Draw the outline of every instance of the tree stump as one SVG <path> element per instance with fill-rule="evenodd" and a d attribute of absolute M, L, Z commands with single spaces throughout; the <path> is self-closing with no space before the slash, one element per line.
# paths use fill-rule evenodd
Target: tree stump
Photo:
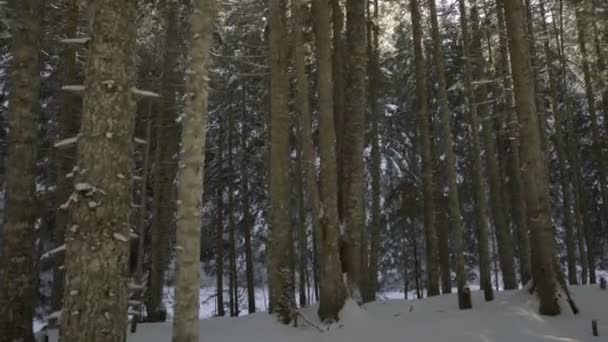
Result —
<path fill-rule="evenodd" d="M 607 288 L 607 280 L 603 277 L 601 277 L 599 281 L 599 285 L 601 290 L 606 290 Z"/>

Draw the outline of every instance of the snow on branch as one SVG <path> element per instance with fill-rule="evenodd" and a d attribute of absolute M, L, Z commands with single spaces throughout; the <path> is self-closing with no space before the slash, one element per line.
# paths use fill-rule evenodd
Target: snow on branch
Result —
<path fill-rule="evenodd" d="M 85 90 L 85 86 L 83 85 L 65 85 L 61 87 L 61 90 L 69 92 L 73 92 L 78 93 L 82 92 Z"/>
<path fill-rule="evenodd" d="M 143 90 L 133 87 L 132 86 L 131 91 L 132 93 L 137 96 L 144 97 L 158 98 L 161 96 L 155 92 Z"/>
<path fill-rule="evenodd" d="M 59 42 L 65 44 L 87 44 L 91 39 L 91 37 L 81 37 L 77 38 L 72 38 L 60 39 Z"/>
<path fill-rule="evenodd" d="M 134 140 L 134 141 L 136 144 L 145 145 L 147 144 L 147 141 L 143 139 L 135 137 Z"/>
<path fill-rule="evenodd" d="M 57 148 L 63 148 L 76 144 L 78 140 L 79 136 L 80 135 L 76 135 L 76 136 L 68 138 L 55 142 L 54 147 Z"/>
<path fill-rule="evenodd" d="M 48 251 L 41 256 L 41 260 L 47 259 L 52 257 L 59 253 L 64 252 L 66 249 L 66 245 L 64 244 L 49 251 Z"/>

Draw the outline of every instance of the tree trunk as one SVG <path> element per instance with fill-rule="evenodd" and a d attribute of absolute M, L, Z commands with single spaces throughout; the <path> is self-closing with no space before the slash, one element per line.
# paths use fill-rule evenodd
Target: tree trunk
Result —
<path fill-rule="evenodd" d="M 486 160 L 490 189 L 490 201 L 492 214 L 495 230 L 497 249 L 503 281 L 504 290 L 509 290 L 516 289 L 517 285 L 514 261 L 513 240 L 502 204 L 502 190 L 499 165 L 496 152 L 496 141 L 494 135 L 494 124 L 490 115 L 490 109 L 488 104 L 488 100 L 489 91 L 487 83 L 482 83 L 477 86 L 475 98 L 482 124 L 482 134 L 485 142 Z M 471 56 L 476 64 L 474 72 L 474 78 L 483 82 L 488 78 L 486 64 L 482 50 L 482 32 L 479 24 L 477 12 L 477 7 L 474 6 L 471 11 L 472 31 L 473 31 Z"/>
<path fill-rule="evenodd" d="M 369 260 L 369 278 L 363 298 L 365 302 L 370 302 L 376 299 L 376 295 L 378 278 L 378 269 L 381 228 L 381 210 L 380 206 L 381 192 L 380 182 L 381 174 L 381 160 L 379 128 L 383 113 L 382 105 L 379 98 L 379 94 L 381 82 L 381 73 L 379 65 L 379 30 L 377 21 L 379 17 L 378 8 L 378 0 L 373 0 L 373 19 L 370 8 L 370 13 L 368 33 L 368 50 L 370 64 L 368 69 L 369 79 L 369 94 L 371 113 L 372 117 L 371 122 L 371 165 L 370 165 L 372 196 L 371 203 L 371 226 Z"/>
<path fill-rule="evenodd" d="M 330 28 L 330 8 L 327 0 L 313 0 L 313 23 L 315 36 L 318 79 L 319 89 L 319 106 L 320 114 L 319 129 L 320 173 L 320 207 L 318 212 L 319 222 L 319 230 L 315 236 L 319 248 L 320 268 L 320 301 L 318 314 L 321 320 L 326 322 L 337 321 L 339 312 L 343 308 L 346 293 L 342 279 L 339 244 L 338 198 L 336 158 L 336 135 L 334 114 Z"/>
<path fill-rule="evenodd" d="M 558 84 L 554 62 L 555 58 L 553 53 L 550 48 L 549 35 L 545 15 L 545 9 L 542 0 L 539 5 L 541 16 L 541 21 L 543 37 L 543 44 L 546 61 L 546 67 L 548 71 L 549 77 L 551 100 L 551 107 L 555 120 L 555 133 L 554 137 L 560 175 L 559 179 L 563 201 L 564 225 L 566 235 L 565 239 L 568 275 L 569 285 L 576 285 L 578 282 L 577 277 L 575 247 L 574 226 L 575 224 L 571 209 L 572 205 L 572 198 L 569 183 L 569 173 L 567 165 L 568 161 L 563 136 L 563 115 L 562 110 L 559 105 Z"/>
<path fill-rule="evenodd" d="M 344 142 L 345 98 L 346 79 L 345 72 L 345 56 L 344 13 L 342 7 L 341 0 L 331 0 L 331 21 L 330 25 L 333 33 L 330 49 L 330 53 L 333 46 L 332 64 L 333 80 L 333 98 L 334 124 L 336 139 L 336 143 L 338 204 L 339 222 L 342 223 L 344 219 L 344 195 L 347 185 L 343 167 L 344 163 L 343 159 L 346 149 Z"/>
<path fill-rule="evenodd" d="M 601 220 L 608 227 L 608 185 L 607 181 L 608 171 L 602 148 L 603 137 L 597 123 L 596 109 L 593 83 L 587 47 L 588 25 L 589 27 L 588 16 L 588 10 L 585 0 L 576 0 L 574 4 L 576 8 L 576 20 L 578 44 L 582 59 L 582 65 L 584 80 L 585 92 L 592 136 L 593 141 L 592 145 L 593 163 L 598 173 L 598 183 L 600 190 L 600 198 L 602 202 L 600 206 Z"/>
<path fill-rule="evenodd" d="M 132 190 L 134 113 L 135 109 L 132 90 L 135 75 L 136 1 L 112 0 L 102 0 L 97 2 L 92 28 L 92 35 L 86 72 L 82 128 L 78 143 L 78 171 L 76 177 L 74 197 L 70 203 L 71 224 L 66 236 L 66 270 L 63 312 L 68 313 L 61 316 L 61 339 L 66 342 L 122 342 L 126 340 L 127 317 L 127 290 L 129 243 L 129 224 Z"/>
<path fill-rule="evenodd" d="M 454 143 L 452 133 L 451 112 L 448 100 L 446 75 L 443 49 L 437 16 L 436 4 L 434 0 L 428 0 L 428 4 L 430 11 L 431 28 L 433 37 L 434 63 L 437 69 L 440 112 L 442 124 L 443 147 L 442 151 L 446 157 L 446 166 L 448 193 L 448 212 L 450 221 L 453 231 L 454 254 L 456 259 L 455 270 L 456 271 L 459 305 L 460 309 L 466 309 L 463 305 L 463 293 L 466 283 L 464 265 L 464 256 L 462 252 L 462 241 L 463 227 L 457 181 L 456 158 L 454 151 Z"/>
<path fill-rule="evenodd" d="M 176 84 L 180 83 L 176 73 L 177 65 L 180 53 L 179 48 L 179 41 L 177 4 L 172 1 L 164 0 L 163 7 L 166 26 L 165 48 L 161 94 L 163 106 L 158 116 L 157 133 L 157 154 L 160 159 L 156 160 L 158 170 L 155 182 L 155 196 L 159 196 L 152 225 L 151 262 L 149 300 L 147 304 L 148 314 L 148 321 L 153 322 L 164 321 L 166 317 L 166 310 L 162 301 L 165 278 L 165 271 L 169 260 L 170 250 L 170 234 L 173 230 L 175 213 L 174 182 L 177 171 L 177 162 L 175 158 L 179 151 L 179 127 L 177 123 Z"/>
<path fill-rule="evenodd" d="M 308 271 L 307 258 L 308 242 L 306 220 L 308 210 L 312 205 L 312 189 L 317 187 L 312 177 L 312 184 L 308 184 L 308 175 L 314 176 L 314 166 L 307 158 L 306 153 L 312 153 L 312 144 L 310 135 L 310 103 L 309 82 L 306 67 L 306 49 L 304 35 L 302 31 L 307 25 L 307 1 L 292 1 L 294 48 L 293 59 L 296 75 L 296 108 L 298 116 L 297 141 L 298 149 L 297 162 L 298 212 L 299 279 L 299 298 L 300 306 L 306 306 L 308 302 L 306 294 L 306 276 Z M 309 125 L 308 131 L 302 126 Z"/>
<path fill-rule="evenodd" d="M 35 170 L 35 145 L 37 130 L 37 116 L 39 112 L 40 68 L 40 50 L 42 34 L 43 1 L 31 0 L 22 0 L 14 3 L 15 13 L 12 52 L 13 59 L 11 75 L 12 87 L 9 100 L 10 112 L 10 126 L 6 182 L 6 191 L 7 201 L 5 222 L 1 241 L 0 278 L 0 341 L 5 342 L 19 341 L 33 342 L 32 321 L 37 300 L 36 264 L 35 255 L 36 234 L 34 225 L 36 201 L 35 192 L 36 175 Z"/>
<path fill-rule="evenodd" d="M 140 285 L 143 285 L 144 279 L 144 272 L 143 268 L 144 264 L 145 242 L 146 231 L 145 230 L 147 213 L 148 183 L 151 147 L 152 131 L 152 118 L 153 104 L 149 101 L 146 115 L 143 121 L 146 122 L 145 136 L 146 142 L 144 146 L 144 156 L 142 164 L 142 172 L 140 190 L 140 206 L 138 213 L 136 230 L 138 235 L 137 258 L 137 262 L 135 278 Z"/>
<path fill-rule="evenodd" d="M 241 125 L 241 185 L 242 199 L 243 217 L 242 222 L 244 234 L 244 241 L 246 265 L 247 292 L 248 300 L 248 313 L 256 313 L 255 288 L 254 268 L 251 235 L 251 230 L 254 222 L 251 211 L 249 182 L 248 169 L 248 151 L 247 138 L 249 135 L 249 129 L 247 121 L 248 112 L 247 109 L 247 99 L 245 91 L 243 86 L 243 99 L 244 103 L 242 120 Z"/>
<path fill-rule="evenodd" d="M 190 19 L 192 36 L 190 57 L 186 83 L 183 124 L 178 183 L 178 214 L 176 243 L 177 257 L 177 276 L 175 306 L 175 316 L 173 324 L 173 342 L 193 342 L 199 340 L 199 329 L 198 316 L 199 312 L 200 272 L 199 260 L 202 219 L 203 178 L 206 135 L 206 129 L 209 83 L 209 70 L 213 30 L 214 0 L 197 0 L 192 3 L 194 8 Z"/>
<path fill-rule="evenodd" d="M 506 127 L 509 153 L 508 162 L 508 175 L 509 181 L 508 186 L 511 191 L 511 196 L 510 196 L 516 229 L 520 278 L 522 284 L 526 285 L 530 278 L 529 243 L 529 238 L 525 202 L 523 195 L 523 188 L 520 157 L 519 152 L 520 148 L 519 139 L 519 125 L 517 116 L 514 110 L 512 87 L 512 82 L 509 68 L 508 47 L 504 17 L 503 0 L 497 0 L 496 7 L 497 19 L 499 35 L 499 53 L 500 57 L 497 64 L 497 70 L 502 79 L 502 97 L 504 98 L 503 109 L 505 111 L 504 116 L 507 122 Z"/>
<path fill-rule="evenodd" d="M 524 173 L 525 197 L 531 234 L 532 276 L 540 301 L 539 312 L 544 315 L 557 315 L 560 311 L 560 307 L 557 301 L 557 272 L 554 261 L 554 235 L 551 223 L 551 212 L 548 181 L 545 172 L 544 159 L 540 134 L 538 128 L 538 118 L 536 109 L 534 79 L 534 75 L 530 61 L 529 43 L 526 38 L 522 4 L 517 0 L 504 0 L 507 28 L 507 32 L 510 39 L 510 53 L 513 70 L 513 79 L 516 110 L 518 114 L 522 144 L 521 151 Z"/>
<path fill-rule="evenodd" d="M 345 232 L 344 240 L 345 258 L 344 263 L 349 295 L 356 299 L 360 299 L 361 292 L 364 288 L 365 279 L 363 269 L 367 267 L 363 262 L 363 236 L 365 220 L 364 205 L 364 176 L 363 151 L 365 136 L 366 86 L 367 54 L 367 46 L 365 4 L 365 0 L 347 0 L 347 7 L 346 48 L 348 56 L 347 61 L 347 86 L 345 92 L 346 112 L 350 114 L 344 117 L 344 123 L 343 152 L 342 161 L 344 188 L 343 208 Z"/>
<path fill-rule="evenodd" d="M 438 238 L 435 224 L 435 220 L 433 192 L 433 164 L 432 139 L 429 119 L 430 115 L 428 107 L 428 95 L 426 87 L 426 80 L 425 63 L 423 55 L 421 40 L 422 36 L 421 23 L 418 0 L 410 0 L 415 59 L 416 89 L 419 134 L 420 138 L 420 144 L 422 148 L 422 177 L 424 209 L 424 219 L 425 235 L 427 247 L 427 271 L 428 275 L 427 288 L 429 296 L 439 295 L 439 253 Z"/>
<path fill-rule="evenodd" d="M 216 283 L 217 315 L 221 317 L 225 315 L 224 302 L 224 287 L 223 283 L 224 273 L 224 207 L 223 199 L 224 187 L 223 150 L 224 141 L 223 134 L 223 117 L 219 115 L 218 142 L 217 162 L 216 166 L 218 175 L 219 175 L 216 187 L 216 221 L 216 249 L 215 253 L 216 259 Z"/>
<path fill-rule="evenodd" d="M 479 135 L 479 129 L 480 125 L 475 102 L 474 91 L 472 83 L 472 68 L 469 49 L 470 49 L 468 21 L 464 0 L 459 0 L 460 18 L 461 28 L 463 39 L 464 74 L 465 78 L 465 91 L 468 104 L 469 116 L 473 146 L 471 153 L 473 158 L 473 175 L 475 206 L 475 214 L 477 227 L 479 256 L 480 280 L 480 285 L 484 292 L 485 301 L 490 301 L 494 299 L 493 289 L 491 283 L 491 269 L 489 252 L 488 229 L 489 224 L 486 214 L 486 210 L 487 204 L 483 189 L 482 163 L 481 158 L 481 145 Z"/>
<path fill-rule="evenodd" d="M 291 235 L 289 213 L 289 188 L 288 173 L 290 145 L 289 140 L 289 105 L 288 56 L 286 42 L 286 9 L 284 0 L 271 0 L 270 33 L 271 68 L 270 105 L 271 109 L 270 128 L 270 219 L 271 229 L 269 241 L 269 263 L 271 272 L 270 279 L 272 293 L 273 309 L 282 323 L 287 324 L 292 320 L 291 308 L 293 304 L 290 268 Z"/>
<path fill-rule="evenodd" d="M 73 170 L 76 150 L 73 146 L 66 146 L 55 150 L 56 164 L 56 181 L 55 204 L 57 209 L 55 213 L 55 229 L 53 236 L 56 249 L 65 244 L 65 229 L 68 224 L 68 211 L 60 207 L 69 199 L 73 186 L 73 179 L 65 176 Z M 80 102 L 70 92 L 63 92 L 60 96 L 60 110 L 58 114 L 58 134 L 56 138 L 57 142 L 74 137 L 79 131 L 78 106 Z M 53 275 L 53 287 L 51 297 L 51 308 L 53 312 L 61 310 L 63 299 L 64 271 L 63 262 L 63 254 L 55 255 Z M 63 85 L 75 84 L 77 74 L 76 67 L 76 48 L 70 44 L 66 44 L 61 54 L 61 81 Z M 63 35 L 67 38 L 73 38 L 77 37 L 80 1 L 74 0 L 67 0 L 65 2 Z"/>
<path fill-rule="evenodd" d="M 229 269 L 230 309 L 230 313 L 231 317 L 235 317 L 239 315 L 238 290 L 237 268 L 236 261 L 236 248 L 234 210 L 234 184 L 233 149 L 234 113 L 233 115 L 232 110 L 228 115 L 229 119 L 228 128 L 228 156 L 227 160 L 228 164 L 228 170 L 226 173 L 228 180 L 228 215 L 229 237 Z"/>

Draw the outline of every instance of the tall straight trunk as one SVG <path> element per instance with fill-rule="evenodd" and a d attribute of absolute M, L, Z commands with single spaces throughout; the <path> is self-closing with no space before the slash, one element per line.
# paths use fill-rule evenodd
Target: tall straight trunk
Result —
<path fill-rule="evenodd" d="M 235 209 L 234 200 L 234 184 L 233 149 L 234 114 L 231 111 L 228 115 L 229 116 L 228 131 L 228 149 L 227 164 L 228 170 L 226 174 L 228 175 L 228 217 L 229 239 L 229 289 L 230 293 L 229 297 L 230 301 L 230 315 L 234 317 L 239 315 L 238 290 L 237 268 L 236 261 L 236 246 L 234 213 Z"/>
<path fill-rule="evenodd" d="M 598 4 L 598 0 L 590 0 L 591 4 L 590 14 L 592 18 L 592 22 L 594 49 L 596 59 L 595 68 L 596 72 L 594 74 L 596 77 L 597 87 L 601 94 L 601 100 L 600 105 L 604 115 L 604 124 L 607 131 L 608 129 L 608 80 L 606 80 L 606 60 L 608 53 L 608 49 L 606 48 L 602 49 L 602 44 L 600 43 L 608 38 L 608 26 L 605 25 L 606 19 L 606 5 L 603 6 L 604 11 L 599 13 L 597 8 Z M 605 38 L 601 38 L 601 29 L 597 26 L 602 23 L 604 23 Z M 602 14 L 604 18 L 601 17 Z"/>
<path fill-rule="evenodd" d="M 524 169 L 523 178 L 526 190 L 525 196 L 531 234 L 532 276 L 540 302 L 539 312 L 544 315 L 557 315 L 560 311 L 560 307 L 557 301 L 557 288 L 558 276 L 554 261 L 554 235 L 551 220 L 551 212 L 548 181 L 545 171 L 541 139 L 538 127 L 538 119 L 535 98 L 534 75 L 530 61 L 530 45 L 526 38 L 525 23 L 522 18 L 524 13 L 521 2 L 517 0 L 504 0 L 504 6 L 505 10 L 508 36 L 510 40 L 510 53 L 513 71 L 513 80 L 516 110 L 519 118 L 522 147 L 520 151 Z"/>
<path fill-rule="evenodd" d="M 2 253 L 0 260 L 0 333 L 0 341 L 5 342 L 19 341 L 33 342 L 32 322 L 36 305 L 37 291 L 35 249 L 36 234 L 34 225 L 35 217 L 35 150 L 37 115 L 39 111 L 40 67 L 40 50 L 42 34 L 43 1 L 33 0 L 25 0 L 14 3 L 15 13 L 12 50 L 13 60 L 11 74 L 12 87 L 9 100 L 10 112 L 10 126 L 6 182 L 7 205 L 0 249 Z"/>
<path fill-rule="evenodd" d="M 63 312 L 68 313 L 61 316 L 61 341 L 72 342 L 88 341 L 95 342 L 122 342 L 126 340 L 127 317 L 127 288 L 129 245 L 129 222 L 132 192 L 133 152 L 133 142 L 135 104 L 131 90 L 134 85 L 136 28 L 134 24 L 137 10 L 137 1 L 111 0 L 101 0 L 96 3 L 85 81 L 82 127 L 78 143 L 78 169 L 74 191 L 75 197 L 70 203 L 71 225 L 66 234 L 66 270 Z"/>
<path fill-rule="evenodd" d="M 273 309 L 282 323 L 287 324 L 291 321 L 292 317 L 291 309 L 293 304 L 290 266 L 291 236 L 289 210 L 289 185 L 288 174 L 290 145 L 289 140 L 289 124 L 288 61 L 286 41 L 286 7 L 285 0 L 271 0 L 270 33 L 271 68 L 270 95 L 270 184 L 269 188 L 270 198 L 270 219 L 271 229 L 268 249 L 270 270 L 271 296 L 273 303 Z"/>
<path fill-rule="evenodd" d="M 410 0 L 410 4 L 414 45 L 415 65 L 416 89 L 419 135 L 422 154 L 422 168 L 421 172 L 422 178 L 424 209 L 424 221 L 427 257 L 427 290 L 429 296 L 439 295 L 439 248 L 437 232 L 435 222 L 435 212 L 433 194 L 433 162 L 432 139 L 430 125 L 430 115 L 428 107 L 428 94 L 426 86 L 426 80 L 425 63 L 423 55 L 421 39 L 422 38 L 421 21 L 418 0 Z"/>
<path fill-rule="evenodd" d="M 578 283 L 577 277 L 575 243 L 574 231 L 575 227 L 574 218 L 572 212 L 572 197 L 569 185 L 569 173 L 567 165 L 568 161 L 565 149 L 563 128 L 564 122 L 562 109 L 559 105 L 558 82 L 556 71 L 554 67 L 555 55 L 550 46 L 549 34 L 546 21 L 544 3 L 541 1 L 539 5 L 541 17 L 541 25 L 543 36 L 543 45 L 546 62 L 546 67 L 548 71 L 551 99 L 551 107 L 555 120 L 555 133 L 554 138 L 559 167 L 561 194 L 562 192 L 563 205 L 566 251 L 568 275 L 568 281 L 572 286 Z"/>
<path fill-rule="evenodd" d="M 442 41 L 437 18 L 437 13 L 435 0 L 428 0 L 433 41 L 434 59 L 434 63 L 437 69 L 440 112 L 442 124 L 443 147 L 442 150 L 446 157 L 446 166 L 448 193 L 448 212 L 450 221 L 453 231 L 454 254 L 456 259 L 455 270 L 456 271 L 459 305 L 460 309 L 466 309 L 463 294 L 464 288 L 466 284 L 464 265 L 464 256 L 462 250 L 462 241 L 463 227 L 457 181 L 456 158 L 454 151 L 454 143 L 451 129 L 452 125 L 451 120 L 452 115 L 448 100 L 446 74 Z"/>
<path fill-rule="evenodd" d="M 55 152 L 56 162 L 56 180 L 55 205 L 57 209 L 55 213 L 55 230 L 52 234 L 56 249 L 65 244 L 65 229 L 68 224 L 68 211 L 60 208 L 68 199 L 72 191 L 73 180 L 65 176 L 74 168 L 75 147 L 67 146 L 62 148 L 57 148 Z M 60 97 L 60 110 L 58 114 L 58 133 L 56 138 L 58 142 L 76 136 L 79 130 L 78 109 L 79 102 L 71 92 L 61 92 Z M 76 47 L 71 44 L 66 44 L 61 54 L 61 81 L 63 85 L 75 84 L 77 75 L 76 56 Z M 55 312 L 61 310 L 63 299 L 63 255 L 56 255 L 53 272 L 53 287 L 51 297 L 51 309 Z M 63 36 L 67 38 L 75 38 L 77 34 L 80 2 L 76 0 L 65 0 Z"/>
<path fill-rule="evenodd" d="M 345 250 L 345 271 L 347 278 L 349 296 L 359 299 L 365 283 L 364 261 L 363 236 L 365 220 L 364 205 L 364 175 L 363 152 L 365 136 L 366 90 L 367 48 L 365 0 L 347 0 L 346 45 L 347 57 L 347 83 L 345 100 L 348 116 L 344 116 L 344 128 L 342 165 L 343 169 L 344 190 L 343 207 L 345 234 L 344 246 Z"/>
<path fill-rule="evenodd" d="M 224 187 L 223 148 L 224 143 L 223 132 L 223 117 L 219 115 L 218 142 L 217 162 L 216 166 L 218 175 L 219 175 L 216 187 L 216 235 L 215 233 L 216 241 L 215 240 L 216 248 L 215 252 L 216 262 L 216 297 L 217 315 L 221 317 L 225 315 L 224 302 L 224 287 L 223 283 L 224 273 L 224 199 L 223 201 Z"/>
<path fill-rule="evenodd" d="M 320 301 L 318 313 L 321 320 L 327 322 L 339 320 L 338 315 L 344 304 L 346 293 L 342 277 L 339 242 L 338 198 L 336 156 L 336 135 L 334 113 L 330 29 L 331 23 L 329 14 L 330 10 L 328 0 L 313 0 L 313 23 L 315 39 L 319 93 L 319 108 L 320 112 L 319 131 L 320 177 L 320 185 L 319 230 L 315 236 L 319 250 L 320 278 Z"/>
<path fill-rule="evenodd" d="M 475 213 L 478 237 L 479 262 L 480 276 L 480 285 L 484 292 L 485 301 L 490 301 L 494 299 L 493 289 L 491 283 L 491 264 L 489 253 L 489 245 L 488 235 L 489 223 L 486 214 L 487 204 L 483 189 L 483 183 L 481 153 L 481 145 L 479 135 L 479 129 L 480 125 L 477 110 L 472 82 L 472 67 L 470 57 L 470 48 L 468 20 L 464 0 L 459 0 L 460 19 L 463 43 L 464 72 L 465 80 L 465 93 L 468 104 L 469 118 L 471 129 L 471 139 L 473 143 L 471 154 L 473 158 L 473 175 L 475 206 Z"/>
<path fill-rule="evenodd" d="M 310 96 L 308 75 L 306 69 L 306 52 L 304 35 L 302 31 L 306 26 L 307 20 L 307 1 L 292 1 L 292 10 L 294 48 L 293 59 L 296 75 L 296 108 L 298 116 L 297 129 L 297 139 L 298 149 L 297 160 L 298 214 L 299 279 L 299 298 L 300 306 L 306 306 L 308 302 L 306 292 L 306 278 L 308 270 L 307 259 L 308 244 L 307 229 L 307 212 L 312 206 L 312 188 L 317 188 L 313 177 L 312 184 L 308 184 L 308 178 L 309 172 L 314 177 L 315 173 L 314 167 L 307 158 L 306 153 L 312 153 L 312 143 L 309 136 L 304 134 L 310 133 Z M 307 131 L 304 125 L 309 126 Z"/>
<path fill-rule="evenodd" d="M 381 196 L 380 180 L 381 176 L 381 158 L 379 128 L 383 113 L 383 109 L 379 97 L 381 72 L 379 66 L 379 29 L 377 25 L 377 21 L 379 16 L 378 9 L 378 0 L 373 0 L 373 18 L 370 10 L 370 15 L 368 21 L 370 28 L 368 28 L 368 50 L 370 64 L 368 69 L 369 79 L 369 95 L 371 112 L 372 116 L 371 121 L 371 164 L 370 168 L 371 178 L 372 197 L 371 202 L 371 226 L 369 260 L 369 277 L 364 296 L 364 301 L 368 302 L 375 300 L 376 296 L 378 277 L 378 263 L 379 255 L 381 226 L 380 222 L 381 216 L 380 200 Z"/>
<path fill-rule="evenodd" d="M 588 235 L 591 230 L 591 227 L 587 213 L 588 207 L 586 198 L 583 192 L 584 188 L 584 183 L 578 153 L 577 146 L 574 142 L 576 135 L 573 124 L 573 114 L 565 118 L 566 131 L 568 132 L 566 139 L 566 148 L 567 158 L 571 161 L 571 165 L 569 175 L 573 181 L 573 190 L 575 201 L 575 214 L 577 226 L 577 230 L 579 253 L 582 269 L 582 283 L 587 284 L 588 273 L 591 283 L 595 283 L 595 267 L 593 255 L 593 239 L 590 240 Z M 561 82 L 562 88 L 565 93 L 565 109 L 566 113 L 573 113 L 573 98 L 568 92 L 567 65 L 564 42 L 564 26 L 563 1 L 559 0 L 559 29 L 554 21 L 554 28 L 556 39 L 559 45 L 559 53 L 561 73 Z"/>
<path fill-rule="evenodd" d="M 502 275 L 504 290 L 517 289 L 516 274 L 514 260 L 513 239 L 502 204 L 502 191 L 500 171 L 496 149 L 496 141 L 494 135 L 494 123 L 490 116 L 489 97 L 489 90 L 487 82 L 477 85 L 475 99 L 482 124 L 482 133 L 485 145 L 486 160 L 490 189 L 490 203 L 496 238 L 497 249 Z M 476 5 L 471 9 L 472 37 L 471 57 L 475 60 L 474 78 L 482 81 L 488 79 L 486 63 L 482 48 L 482 31 L 480 27 Z"/>
<path fill-rule="evenodd" d="M 513 212 L 516 229 L 520 277 L 522 285 L 526 285 L 530 279 L 529 242 L 529 238 L 525 202 L 523 195 L 523 188 L 520 157 L 519 153 L 520 147 L 519 140 L 519 125 L 517 115 L 514 109 L 514 105 L 512 87 L 512 81 L 509 68 L 508 46 L 504 16 L 503 0 L 497 0 L 496 4 L 496 8 L 499 38 L 499 57 L 497 65 L 497 70 L 501 76 L 502 80 L 502 96 L 503 100 L 502 107 L 505 113 L 503 114 L 507 121 L 508 158 L 507 167 L 509 181 L 508 185 L 511 192 L 511 205 Z"/>
<path fill-rule="evenodd" d="M 333 97 L 334 124 L 336 139 L 336 146 L 338 193 L 338 204 L 339 222 L 343 223 L 344 217 L 344 195 L 347 185 L 343 167 L 344 163 L 343 156 L 345 152 L 344 135 L 345 106 L 346 106 L 345 92 L 346 84 L 345 68 L 346 64 L 345 37 L 344 13 L 341 0 L 331 0 L 331 8 L 327 9 L 331 11 L 331 21 L 330 25 L 333 35 L 330 49 L 332 49 Z"/>
<path fill-rule="evenodd" d="M 600 206 L 601 220 L 605 226 L 608 226 L 608 185 L 607 181 L 608 171 L 602 147 L 603 138 L 597 123 L 596 106 L 589 54 L 587 50 L 589 19 L 587 1 L 583 0 L 575 0 L 574 3 L 576 7 L 576 21 L 578 44 L 582 59 L 582 65 L 584 80 L 585 93 L 593 143 L 592 144 L 593 162 L 598 174 L 598 184 L 600 188 L 600 195 L 602 202 Z"/>
<path fill-rule="evenodd" d="M 142 171 L 140 189 L 140 207 L 137 214 L 136 229 L 138 235 L 137 248 L 137 261 L 135 279 L 141 285 L 143 285 L 144 277 L 144 272 L 143 268 L 144 264 L 145 242 L 146 231 L 145 233 L 146 218 L 148 213 L 147 208 L 148 188 L 151 147 L 152 129 L 153 125 L 152 118 L 152 112 L 154 108 L 152 101 L 147 103 L 147 111 L 144 120 L 146 122 L 145 137 L 146 143 L 144 146 L 144 155 L 142 163 Z"/>
<path fill-rule="evenodd" d="M 156 160 L 158 170 L 155 181 L 155 197 L 158 192 L 158 201 L 155 211 L 155 218 L 152 223 L 151 263 L 148 311 L 148 320 L 152 322 L 163 321 L 166 317 L 166 311 L 162 302 L 163 291 L 165 280 L 165 272 L 169 259 L 171 235 L 175 214 L 174 182 L 177 171 L 177 162 L 175 158 L 179 151 L 179 127 L 177 123 L 176 85 L 179 81 L 176 72 L 176 67 L 180 53 L 178 41 L 179 34 L 177 24 L 178 11 L 176 2 L 164 0 L 163 7 L 166 26 L 165 48 L 161 94 L 163 105 L 158 115 L 157 134 L 157 146 L 159 159 Z"/>
<path fill-rule="evenodd" d="M 176 244 L 178 269 L 177 274 L 175 306 L 175 318 L 173 324 L 173 342 L 193 342 L 199 340 L 199 324 L 198 320 L 199 308 L 200 268 L 199 264 L 202 217 L 203 177 L 205 161 L 206 127 L 209 86 L 209 69 L 213 30 L 214 0 L 197 0 L 192 3 L 194 8 L 191 17 L 191 49 L 186 84 L 184 110 L 184 126 L 182 133 L 180 159 L 180 172 L 178 178 L 178 214 Z"/>
<path fill-rule="evenodd" d="M 243 99 L 244 103 L 243 107 L 241 127 L 241 144 L 240 148 L 241 160 L 240 170 L 241 176 L 241 192 L 243 216 L 242 222 L 244 237 L 245 258 L 246 266 L 247 293 L 248 301 L 248 313 L 256 313 L 255 285 L 251 230 L 254 222 L 251 210 L 248 168 L 248 151 L 247 138 L 249 135 L 249 127 L 247 121 L 248 114 L 247 109 L 247 97 L 243 86 Z"/>

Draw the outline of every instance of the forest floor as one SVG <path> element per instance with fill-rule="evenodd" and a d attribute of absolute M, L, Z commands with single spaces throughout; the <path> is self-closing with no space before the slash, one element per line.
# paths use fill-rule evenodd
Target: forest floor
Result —
<path fill-rule="evenodd" d="M 316 317 L 316 305 L 303 309 L 302 314 L 311 324 L 300 318 L 298 327 L 287 326 L 277 323 L 275 318 L 265 313 L 261 313 L 235 318 L 216 318 L 201 320 L 200 325 L 200 341 L 211 342 L 374 342 L 395 341 L 431 342 L 441 341 L 462 342 L 518 342 L 551 341 L 565 342 L 608 341 L 608 291 L 603 291 L 596 286 L 570 286 L 572 295 L 581 312 L 574 316 L 568 307 L 564 307 L 562 315 L 555 317 L 540 316 L 537 312 L 537 299 L 523 290 L 499 292 L 493 302 L 484 302 L 481 291 L 473 291 L 473 310 L 458 311 L 456 295 L 452 294 L 419 300 L 390 300 L 374 302 L 361 307 L 352 302 L 348 302 L 340 315 L 341 322 L 330 325 L 321 325 Z M 171 323 L 156 324 L 140 324 L 135 334 L 129 335 L 128 342 L 163 342 L 171 340 Z M 598 320 L 600 337 L 592 337 L 591 320 Z M 50 341 L 55 341 L 52 335 Z"/>

